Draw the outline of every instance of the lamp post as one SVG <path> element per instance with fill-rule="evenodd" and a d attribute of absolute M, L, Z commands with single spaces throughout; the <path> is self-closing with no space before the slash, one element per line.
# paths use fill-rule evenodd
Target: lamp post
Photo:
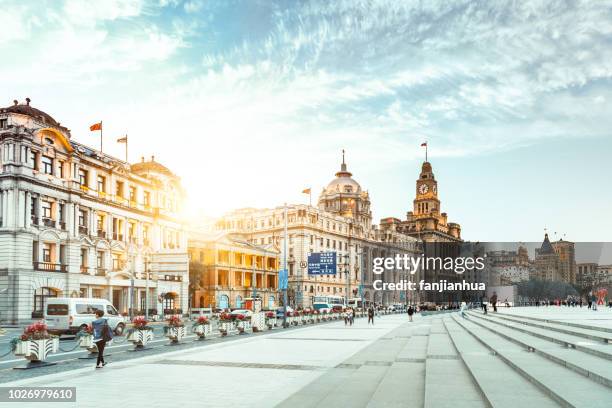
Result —
<path fill-rule="evenodd" d="M 288 275 L 287 264 L 287 235 L 288 212 L 287 205 L 285 202 L 284 207 L 284 239 L 283 264 L 284 274 Z M 287 288 L 288 282 L 283 282 L 283 327 L 286 327 L 287 303 L 288 299 L 287 292 Z"/>

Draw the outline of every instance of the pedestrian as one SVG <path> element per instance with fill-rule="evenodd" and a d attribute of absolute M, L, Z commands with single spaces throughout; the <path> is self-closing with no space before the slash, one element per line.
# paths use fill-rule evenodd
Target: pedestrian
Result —
<path fill-rule="evenodd" d="M 367 314 L 368 312 L 368 324 L 370 324 L 370 322 L 373 326 L 374 322 L 374 309 L 371 305 L 368 309 Z"/>
<path fill-rule="evenodd" d="M 466 315 L 466 311 L 467 307 L 466 302 L 461 302 L 460 311 L 460 313 L 463 319 L 467 318 Z"/>
<path fill-rule="evenodd" d="M 597 311 L 597 298 L 595 294 L 593 292 L 591 296 L 592 310 Z"/>
<path fill-rule="evenodd" d="M 101 368 L 107 364 L 104 360 L 104 350 L 107 342 L 111 341 L 113 337 L 112 332 L 108 323 L 108 319 L 101 317 L 105 314 L 102 310 L 98 309 L 95 311 L 96 319 L 92 323 L 94 341 L 96 344 L 98 350 L 98 354 L 97 359 L 96 368 Z"/>
<path fill-rule="evenodd" d="M 481 306 L 485 315 L 488 313 L 487 306 L 487 301 L 486 297 L 482 297 L 481 302 Z"/>
<path fill-rule="evenodd" d="M 493 292 L 493 296 L 491 297 L 491 301 L 493 308 L 494 312 L 497 312 L 497 296 L 496 292 Z"/>
<path fill-rule="evenodd" d="M 409 321 L 412 322 L 413 320 L 413 318 L 414 310 L 412 305 L 410 305 L 407 312 L 409 317 Z"/>
<path fill-rule="evenodd" d="M 350 308 L 349 311 L 349 322 L 350 326 L 352 326 L 354 322 L 355 313 L 353 308 Z"/>

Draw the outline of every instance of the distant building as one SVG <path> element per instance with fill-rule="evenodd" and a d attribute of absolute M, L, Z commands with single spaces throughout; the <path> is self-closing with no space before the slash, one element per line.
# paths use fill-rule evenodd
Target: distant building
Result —
<path fill-rule="evenodd" d="M 212 307 L 227 308 L 232 307 L 239 308 L 244 307 L 244 298 L 257 297 L 261 299 L 263 307 L 271 309 L 279 305 L 278 277 L 279 251 L 270 244 L 256 245 L 245 240 L 224 232 L 208 234 L 192 232 L 189 236 L 190 282 L 191 306 L 195 308 Z"/>
<path fill-rule="evenodd" d="M 547 233 L 540 249 L 536 249 L 535 264 L 535 276 L 541 280 L 558 281 L 569 283 L 576 283 L 576 277 L 575 247 L 573 242 L 561 240 L 551 243 Z"/>

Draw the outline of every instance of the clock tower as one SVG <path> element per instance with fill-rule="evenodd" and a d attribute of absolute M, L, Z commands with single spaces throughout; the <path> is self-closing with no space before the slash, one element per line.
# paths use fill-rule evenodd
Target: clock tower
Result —
<path fill-rule="evenodd" d="M 437 181 L 434 176 L 431 163 L 425 160 L 422 165 L 421 171 L 419 177 L 416 181 L 416 195 L 413 201 L 413 210 L 407 213 L 407 219 L 401 223 L 399 230 L 404 233 L 426 242 L 461 242 L 461 228 L 459 224 L 448 221 L 446 212 L 441 212 L 441 205 L 438 195 L 438 190 Z"/>
<path fill-rule="evenodd" d="M 416 182 L 416 197 L 413 202 L 413 214 L 419 216 L 431 214 L 440 216 L 440 202 L 438 198 L 437 183 L 433 173 L 431 164 L 428 162 L 424 162 L 422 168 L 419 179 Z"/>

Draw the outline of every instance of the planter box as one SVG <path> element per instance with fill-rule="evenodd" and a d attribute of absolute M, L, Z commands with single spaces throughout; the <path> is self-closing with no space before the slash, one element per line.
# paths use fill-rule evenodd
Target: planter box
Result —
<path fill-rule="evenodd" d="M 222 336 L 232 335 L 237 333 L 236 327 L 234 322 L 223 322 L 223 321 L 219 323 L 219 330 Z"/>
<path fill-rule="evenodd" d="M 269 330 L 271 330 L 275 327 L 276 327 L 278 323 L 276 318 L 267 318 L 266 320 L 266 324 Z M 282 325 L 282 320 L 281 323 Z"/>
<path fill-rule="evenodd" d="M 212 335 L 212 328 L 210 324 L 196 324 L 198 325 L 194 325 L 193 330 L 194 333 L 201 339 L 203 339 Z"/>
<path fill-rule="evenodd" d="M 179 327 L 167 327 L 165 334 L 171 341 L 173 343 L 177 343 L 186 336 L 186 332 L 185 328 L 186 327 L 183 326 Z"/>
<path fill-rule="evenodd" d="M 236 326 L 238 331 L 240 334 L 244 334 L 246 332 L 252 332 L 252 328 L 251 321 L 249 320 L 244 320 L 242 321 L 238 321 Z"/>
<path fill-rule="evenodd" d="M 127 336 L 127 340 L 131 342 L 139 348 L 143 347 L 149 342 L 153 340 L 153 330 L 135 330 Z"/>
<path fill-rule="evenodd" d="M 89 334 L 90 335 L 81 336 L 79 339 L 79 345 L 81 348 L 85 348 L 91 353 L 97 353 L 98 351 L 96 343 L 94 341 L 93 335 Z"/>
<path fill-rule="evenodd" d="M 14 354 L 17 356 L 23 356 L 30 361 L 44 361 L 49 354 L 58 352 L 59 346 L 59 336 L 48 339 L 21 341 L 17 343 Z"/>

